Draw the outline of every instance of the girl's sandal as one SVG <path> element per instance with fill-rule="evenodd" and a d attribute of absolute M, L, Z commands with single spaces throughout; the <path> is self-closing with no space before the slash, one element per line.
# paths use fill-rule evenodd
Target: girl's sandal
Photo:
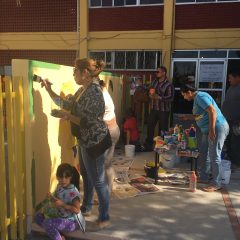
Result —
<path fill-rule="evenodd" d="M 222 187 L 209 186 L 207 187 L 202 189 L 203 191 L 208 192 L 214 192 L 222 189 L 220 188 Z"/>

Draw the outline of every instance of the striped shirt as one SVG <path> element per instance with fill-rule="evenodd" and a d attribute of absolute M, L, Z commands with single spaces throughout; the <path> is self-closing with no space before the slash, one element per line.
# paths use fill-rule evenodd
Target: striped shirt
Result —
<path fill-rule="evenodd" d="M 173 101 L 174 97 L 174 87 L 172 83 L 171 83 L 166 79 L 163 81 L 159 82 L 158 79 L 155 79 L 151 84 L 150 88 L 154 88 L 156 93 L 157 93 L 160 98 L 159 100 L 154 100 L 152 105 L 152 109 L 161 111 L 165 112 L 169 112 L 171 109 L 171 102 Z"/>

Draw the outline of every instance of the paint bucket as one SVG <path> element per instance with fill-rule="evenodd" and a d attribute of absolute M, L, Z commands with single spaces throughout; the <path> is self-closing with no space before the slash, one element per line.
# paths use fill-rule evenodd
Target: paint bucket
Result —
<path fill-rule="evenodd" d="M 125 156 L 128 157 L 134 157 L 135 153 L 135 145 L 125 145 Z"/>

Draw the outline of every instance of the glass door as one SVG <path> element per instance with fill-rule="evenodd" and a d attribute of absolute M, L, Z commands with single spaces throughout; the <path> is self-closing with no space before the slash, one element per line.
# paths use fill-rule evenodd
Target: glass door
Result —
<path fill-rule="evenodd" d="M 187 81 L 192 83 L 196 88 L 197 72 L 197 65 L 198 61 L 196 59 L 192 60 L 174 59 L 172 62 L 172 75 L 171 73 L 173 83 L 175 88 L 175 95 L 173 105 L 173 113 L 176 114 L 191 114 L 192 112 L 192 108 L 193 104 L 192 102 L 188 102 L 184 100 L 180 92 L 180 86 L 185 80 L 189 80 Z"/>
<path fill-rule="evenodd" d="M 204 91 L 210 94 L 216 102 L 219 107 L 221 108 L 222 103 L 225 96 L 226 78 L 226 68 L 227 64 L 225 59 L 223 60 L 218 59 L 216 60 L 211 60 L 201 59 L 199 61 L 198 74 L 197 89 L 201 91 Z"/>

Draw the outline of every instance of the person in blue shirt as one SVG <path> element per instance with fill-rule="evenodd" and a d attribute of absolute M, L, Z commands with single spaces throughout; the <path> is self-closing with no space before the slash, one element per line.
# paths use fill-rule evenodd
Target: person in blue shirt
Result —
<path fill-rule="evenodd" d="M 202 140 L 200 154 L 201 161 L 200 178 L 201 182 L 209 183 L 209 186 L 202 189 L 207 192 L 212 192 L 220 189 L 221 187 L 222 174 L 221 163 L 221 153 L 224 142 L 229 132 L 229 127 L 227 122 L 217 105 L 213 98 L 209 94 L 205 92 L 197 91 L 195 88 L 188 84 L 183 84 L 180 89 L 181 93 L 185 100 L 189 101 L 193 101 L 193 109 L 192 111 L 193 115 L 186 115 L 182 116 L 182 120 L 187 120 L 194 119 L 201 131 L 202 135 Z M 212 178 L 209 182 L 209 175 L 211 169 L 212 174 Z"/>

